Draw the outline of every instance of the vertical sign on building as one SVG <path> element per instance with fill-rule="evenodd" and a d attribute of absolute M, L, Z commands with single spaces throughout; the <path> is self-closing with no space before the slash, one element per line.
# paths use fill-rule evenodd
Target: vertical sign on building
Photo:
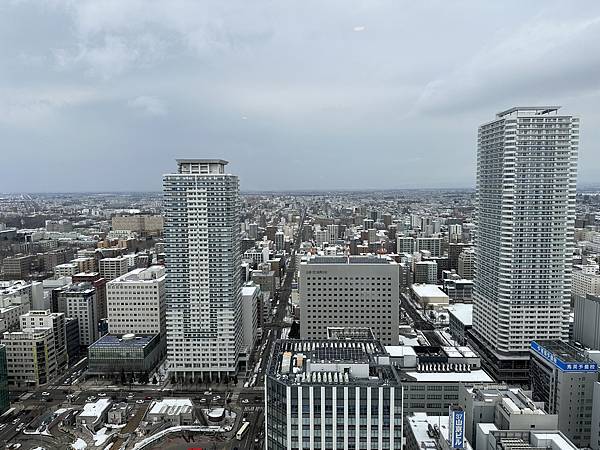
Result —
<path fill-rule="evenodd" d="M 464 424 L 465 416 L 464 411 L 461 407 L 451 406 L 449 408 L 449 434 L 450 448 L 455 449 L 464 449 Z"/>

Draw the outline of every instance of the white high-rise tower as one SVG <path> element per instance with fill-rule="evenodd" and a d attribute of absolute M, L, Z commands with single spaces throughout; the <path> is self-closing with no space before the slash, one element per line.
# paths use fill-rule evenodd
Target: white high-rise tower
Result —
<path fill-rule="evenodd" d="M 164 230 L 166 259 L 167 351 L 170 374 L 180 379 L 214 379 L 236 373 L 241 345 L 241 279 L 239 275 L 240 262 L 239 185 L 237 176 L 225 173 L 226 160 L 191 159 L 187 160 L 177 160 L 179 173 L 163 175 L 165 222 Z"/>
<path fill-rule="evenodd" d="M 576 177 L 580 119 L 558 113 L 559 107 L 517 107 L 498 113 L 496 119 L 479 127 L 477 165 L 477 230 L 475 244 L 474 306 L 472 335 L 487 367 L 496 379 L 516 383 L 528 381 L 528 354 L 531 340 L 567 339 L 571 282 L 575 211 Z"/>

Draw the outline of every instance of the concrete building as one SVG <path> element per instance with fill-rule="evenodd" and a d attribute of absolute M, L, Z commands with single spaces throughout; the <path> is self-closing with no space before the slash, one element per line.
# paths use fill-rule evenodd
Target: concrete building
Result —
<path fill-rule="evenodd" d="M 81 346 L 87 347 L 97 340 L 99 336 L 99 330 L 98 326 L 99 322 L 97 301 L 96 300 L 96 291 L 94 287 L 91 283 L 76 283 L 68 286 L 60 291 L 58 295 L 58 312 L 64 313 L 66 317 L 77 318 L 79 329 L 79 341 Z"/>
<path fill-rule="evenodd" d="M 588 447 L 590 443 L 594 385 L 598 380 L 598 363 L 592 360 L 583 352 L 563 341 L 532 341 L 531 348 L 530 385 L 533 394 L 532 398 L 536 401 L 544 402 L 545 409 L 549 414 L 558 414 L 558 429 L 562 432 L 579 447 Z"/>
<path fill-rule="evenodd" d="M 464 438 L 464 434 L 454 432 L 453 430 L 458 430 L 455 423 L 452 422 L 457 419 L 456 415 L 450 416 L 431 415 L 426 413 L 414 413 L 406 417 L 406 444 L 404 448 L 407 450 L 451 450 L 455 449 L 472 450 L 473 448 L 469 442 Z M 460 424 L 465 414 L 460 415 Z"/>
<path fill-rule="evenodd" d="M 261 306 L 262 295 L 259 286 L 251 282 L 249 282 L 242 287 L 242 313 L 243 335 L 243 345 L 245 349 L 244 354 L 250 355 L 254 347 L 257 338 L 258 322 L 258 311 Z"/>
<path fill-rule="evenodd" d="M 127 273 L 129 269 L 128 257 L 123 256 L 119 256 L 121 257 L 104 258 L 99 261 L 99 269 L 101 276 L 109 282 Z"/>
<path fill-rule="evenodd" d="M 438 309 L 449 304 L 449 297 L 440 287 L 434 284 L 413 284 L 410 290 L 411 296 L 420 307 L 424 309 Z"/>
<path fill-rule="evenodd" d="M 600 382 L 596 382 L 594 385 L 593 397 L 591 426 L 590 447 L 594 450 L 600 450 L 600 407 L 597 406 L 600 405 Z"/>
<path fill-rule="evenodd" d="M 468 248 L 461 252 L 458 256 L 457 272 L 462 278 L 471 280 L 474 278 L 475 252 L 472 248 Z"/>
<path fill-rule="evenodd" d="M 108 330 L 110 334 L 117 335 L 133 334 L 140 335 L 150 335 L 159 334 L 164 338 L 166 334 L 166 315 L 165 268 L 161 266 L 153 266 L 146 269 L 142 268 L 134 270 L 107 283 L 107 302 Z"/>
<path fill-rule="evenodd" d="M 126 215 L 122 216 L 113 216 L 112 221 L 112 230 L 127 230 L 136 232 L 143 235 L 148 234 L 162 234 L 164 227 L 164 218 L 160 215 Z"/>
<path fill-rule="evenodd" d="M 420 284 L 436 284 L 438 280 L 438 267 L 436 261 L 419 261 L 414 264 L 414 282 Z"/>
<path fill-rule="evenodd" d="M 378 341 L 336 340 L 301 340 L 297 341 L 276 341 L 266 376 L 266 400 L 265 405 L 266 449 L 279 450 L 298 448 L 315 449 L 355 448 L 382 449 L 400 449 L 403 429 L 402 389 L 395 370 L 389 361 L 389 357 Z"/>
<path fill-rule="evenodd" d="M 588 295 L 584 296 L 574 295 L 574 316 L 573 339 L 586 347 L 596 350 L 600 350 L 600 296 Z"/>
<path fill-rule="evenodd" d="M 112 403 L 109 398 L 100 398 L 94 402 L 85 404 L 82 411 L 77 415 L 76 420 L 77 425 L 81 427 L 85 426 L 85 427 L 94 432 L 101 428 L 103 424 L 107 421 L 108 415 L 108 411 L 110 410 Z"/>
<path fill-rule="evenodd" d="M 479 127 L 478 137 L 477 206 L 476 214 L 477 234 L 475 242 L 474 307 L 471 335 L 492 375 L 499 380 L 517 383 L 528 383 L 529 346 L 532 341 L 543 339 L 567 339 L 569 322 L 577 164 L 580 119 L 558 113 L 559 107 L 517 107 L 498 113 L 496 119 Z M 552 244 L 541 246 L 542 241 Z"/>
<path fill-rule="evenodd" d="M 300 334 L 302 339 L 326 339 L 328 327 L 369 327 L 380 341 L 387 345 L 397 345 L 399 341 L 398 329 L 399 305 L 399 275 L 398 264 L 389 258 L 357 256 L 343 257 L 313 257 L 300 264 L 299 286 L 301 311 Z"/>
<path fill-rule="evenodd" d="M 98 311 L 99 319 L 105 319 L 107 316 L 107 280 L 101 276 L 99 272 L 81 272 L 74 275 L 72 278 L 72 283 L 88 282 L 92 284 L 96 291 L 96 300 L 98 307 Z"/>
<path fill-rule="evenodd" d="M 19 389 L 30 389 L 47 384 L 55 379 L 57 375 L 57 366 L 53 330 L 49 327 L 29 328 L 21 331 L 11 332 L 5 332 L 3 336 L 3 343 L 6 348 L 6 355 L 8 379 L 9 386 Z"/>
<path fill-rule="evenodd" d="M 415 241 L 415 252 L 427 251 L 430 252 L 431 257 L 438 257 L 442 256 L 441 245 L 442 239 L 438 237 L 417 237 Z"/>
<path fill-rule="evenodd" d="M 165 244 L 167 275 L 167 341 L 169 365 L 172 375 L 190 378 L 205 377 L 220 377 L 237 372 L 239 355 L 242 345 L 241 300 L 241 282 L 239 271 L 241 260 L 239 222 L 240 198 L 238 176 L 225 173 L 226 161 L 194 159 L 190 160 L 178 160 L 178 173 L 164 175 Z"/>
<path fill-rule="evenodd" d="M 465 345 L 467 342 L 467 333 L 472 327 L 472 322 L 473 304 L 456 303 L 448 307 L 449 325 L 449 330 L 453 339 L 457 341 L 461 345 Z"/>
<path fill-rule="evenodd" d="M 487 440 L 481 441 L 482 431 L 490 428 L 491 423 L 496 430 L 558 430 L 558 415 L 545 413 L 543 402 L 533 402 L 530 391 L 525 391 L 518 388 L 510 388 L 505 385 L 485 384 L 461 384 L 458 393 L 458 403 L 463 409 L 465 413 L 465 438 L 477 449 L 488 449 Z"/>
<path fill-rule="evenodd" d="M 415 253 L 416 245 L 415 239 L 413 237 L 403 236 L 397 236 L 397 247 L 396 251 L 400 254 L 404 253 L 411 254 Z"/>
<path fill-rule="evenodd" d="M 49 310 L 30 310 L 29 312 L 20 316 L 20 328 L 23 330 L 34 328 L 51 328 L 53 332 L 55 350 L 55 354 L 57 365 L 57 372 L 60 374 L 64 372 L 68 365 L 67 341 L 65 317 L 63 313 L 53 313 Z"/>
<path fill-rule="evenodd" d="M 187 398 L 163 398 L 165 399 L 153 401 L 148 410 L 146 417 L 146 421 L 153 423 L 166 423 L 170 426 L 191 425 L 194 423 L 194 407 L 191 399 Z"/>
<path fill-rule="evenodd" d="M 600 275 L 596 271 L 596 266 L 588 266 L 593 270 L 585 270 L 585 268 L 581 268 L 573 270 L 573 279 L 572 296 L 580 296 L 584 297 L 588 294 L 599 296 L 600 294 Z"/>

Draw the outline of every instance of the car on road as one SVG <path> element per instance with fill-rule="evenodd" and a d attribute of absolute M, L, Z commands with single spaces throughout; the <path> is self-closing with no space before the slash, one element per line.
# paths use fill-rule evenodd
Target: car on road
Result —
<path fill-rule="evenodd" d="M 143 399 L 148 400 L 152 400 L 153 398 L 151 396 L 147 396 Z"/>
<path fill-rule="evenodd" d="M 199 401 L 201 403 L 205 403 L 207 401 L 206 398 L 200 398 Z"/>
<path fill-rule="evenodd" d="M 106 397 L 107 394 L 105 393 L 100 393 L 99 392 L 98 397 Z"/>
<path fill-rule="evenodd" d="M 221 396 L 217 395 L 212 398 L 214 399 L 212 400 L 217 401 L 221 399 Z"/>
<path fill-rule="evenodd" d="M 42 392 L 42 394 L 40 395 L 44 396 L 48 396 L 51 394 L 48 392 Z"/>
<path fill-rule="evenodd" d="M 143 404 L 144 402 L 144 400 L 140 399 L 136 400 L 136 403 L 139 404 Z"/>
<path fill-rule="evenodd" d="M 133 399 L 134 398 L 134 394 L 129 394 L 127 397 L 127 399 Z"/>
<path fill-rule="evenodd" d="M 249 403 L 249 399 L 244 399 L 243 398 L 242 403 L 245 404 Z"/>
<path fill-rule="evenodd" d="M 212 392 L 210 391 L 206 391 L 205 390 L 204 395 L 208 395 L 207 396 L 212 394 Z"/>
<path fill-rule="evenodd" d="M 92 402 L 96 400 L 96 397 L 94 396 L 89 396 L 87 399 L 88 402 Z"/>

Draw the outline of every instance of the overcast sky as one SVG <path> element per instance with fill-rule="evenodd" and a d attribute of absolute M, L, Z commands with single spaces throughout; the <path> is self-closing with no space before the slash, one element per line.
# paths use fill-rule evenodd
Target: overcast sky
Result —
<path fill-rule="evenodd" d="M 161 190 L 161 174 L 174 171 L 176 157 L 229 159 L 231 172 L 240 175 L 242 190 L 439 187 L 469 187 L 474 185 L 477 125 L 494 118 L 496 112 L 517 105 L 556 104 L 581 117 L 579 184 L 600 182 L 600 1 L 411 1 L 344 0 L 258 1 L 238 0 L 200 1 L 169 1 L 1 0 L 0 5 L 0 192 Z"/>

